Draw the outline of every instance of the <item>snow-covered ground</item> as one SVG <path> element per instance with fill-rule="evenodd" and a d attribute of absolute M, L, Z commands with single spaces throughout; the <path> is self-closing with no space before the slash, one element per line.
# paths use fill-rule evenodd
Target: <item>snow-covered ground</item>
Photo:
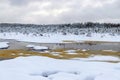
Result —
<path fill-rule="evenodd" d="M 91 37 L 87 37 L 86 35 L 75 35 L 67 34 L 69 35 L 56 34 L 52 33 L 54 34 L 50 33 L 52 34 L 48 33 L 42 35 L 44 36 L 36 36 L 32 34 L 24 35 L 26 34 L 19 33 L 15 34 L 17 33 L 0 33 L 0 38 L 5 39 L 15 39 L 19 41 L 35 42 L 44 43 L 60 43 L 66 41 L 66 42 L 69 41 L 67 42 L 74 41 L 78 42 L 87 41 L 103 41 L 116 42 L 120 42 L 120 36 L 118 35 L 112 36 L 106 33 L 107 34 L 103 33 L 105 34 L 93 33 L 91 35 Z"/>
<path fill-rule="evenodd" d="M 14 59 L 2 61 L 0 63 L 0 80 L 120 80 L 120 75 L 119 77 L 120 71 L 120 63 L 116 63 L 98 62 L 86 62 L 78 60 L 63 60 L 55 59 L 44 57 L 33 56 L 31 57 L 21 57 Z"/>
<path fill-rule="evenodd" d="M 87 58 L 74 58 L 67 60 L 54 59 L 46 57 L 34 56 L 30 56 L 32 57 L 19 57 L 14 59 L 2 61 L 0 61 L 0 80 L 120 80 L 120 75 L 119 77 L 120 71 L 120 63 L 115 63 L 101 62 L 96 62 L 99 61 L 117 61 L 119 62 L 120 60 L 118 57 L 106 56 L 94 56 Z M 71 42 L 75 42 L 94 41 L 103 41 L 116 42 L 120 42 L 120 35 L 115 34 L 113 37 L 113 35 L 109 35 L 109 33 L 91 33 L 90 36 L 83 35 L 78 34 L 80 35 L 69 34 L 65 35 L 58 33 L 44 33 L 40 35 L 29 33 L 30 34 L 25 34 L 17 32 L 12 32 L 6 33 L 8 32 L 4 32 L 0 33 L 0 38 L 3 39 L 14 39 L 20 41 L 34 42 L 43 43 L 56 43 Z M 47 49 L 47 47 L 41 46 L 28 45 L 27 47 L 37 49 Z M 0 42 L 0 48 L 5 48 L 10 46 L 6 43 L 8 42 Z M 77 53 L 73 50 L 67 50 L 66 52 L 71 55 L 73 55 Z M 50 52 L 55 55 L 59 55 L 61 53 L 59 52 Z M 22 54 L 24 53 L 20 53 L 20 56 L 24 55 Z M 85 49 L 81 51 L 86 51 Z"/>
<path fill-rule="evenodd" d="M 8 48 L 9 47 L 8 43 L 10 42 L 0 42 L 0 49 Z"/>
<path fill-rule="evenodd" d="M 112 56 L 101 56 L 103 55 L 99 56 L 101 55 L 97 56 L 99 55 L 95 55 L 87 58 L 75 58 L 72 60 L 76 60 L 89 61 L 120 61 L 120 58 Z"/>

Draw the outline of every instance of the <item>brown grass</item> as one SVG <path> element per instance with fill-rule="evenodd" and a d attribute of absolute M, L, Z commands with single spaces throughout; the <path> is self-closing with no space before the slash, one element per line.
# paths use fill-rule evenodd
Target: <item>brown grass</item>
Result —
<path fill-rule="evenodd" d="M 98 55 L 111 56 L 120 57 L 120 52 L 112 52 L 111 50 L 111 52 L 99 50 L 93 50 L 95 51 L 90 50 L 85 52 L 88 52 L 89 54 Z"/>
<path fill-rule="evenodd" d="M 64 40 L 61 42 L 70 43 L 76 43 L 76 41 L 70 40 Z"/>
<path fill-rule="evenodd" d="M 58 55 L 50 54 L 50 53 L 43 53 L 43 52 L 41 53 L 40 52 L 26 51 L 26 50 L 0 50 L 0 58 L 7 59 L 7 58 L 15 58 L 20 56 L 45 56 L 46 57 L 56 58 L 56 59 L 70 59 L 70 58 L 74 58 L 74 57 L 86 57 L 86 55 L 78 55 L 78 54 L 73 54 L 72 56 L 71 54 L 66 54 L 64 51 L 64 50 L 53 50 L 58 52 L 62 52 L 61 54 Z M 62 51 L 63 51 L 63 52 Z"/>
<path fill-rule="evenodd" d="M 0 58 L 6 59 L 11 58 L 15 58 L 21 56 L 42 56 L 49 57 L 57 59 L 64 59 L 79 58 L 88 58 L 88 57 L 97 55 L 110 56 L 120 57 L 120 52 L 111 52 L 99 50 L 99 51 L 92 50 L 84 51 L 80 50 L 76 50 L 75 54 L 71 54 L 67 53 L 65 49 L 58 49 L 54 50 L 51 50 L 50 53 L 45 53 L 41 52 L 43 53 L 31 51 L 25 50 L 0 50 Z M 57 55 L 51 54 L 49 54 L 53 52 L 59 52 L 61 53 Z"/>
<path fill-rule="evenodd" d="M 106 41 L 84 41 L 84 43 L 94 43 L 92 44 L 101 43 L 119 43 L 117 42 L 112 42 L 108 41 L 110 42 Z"/>
<path fill-rule="evenodd" d="M 51 54 L 46 53 L 42 53 L 30 51 L 22 50 L 0 50 L 0 58 L 15 58 L 21 56 L 43 56 L 55 58 L 60 58 Z"/>
<path fill-rule="evenodd" d="M 63 52 L 67 49 L 54 49 L 52 50 L 50 51 L 52 52 Z"/>

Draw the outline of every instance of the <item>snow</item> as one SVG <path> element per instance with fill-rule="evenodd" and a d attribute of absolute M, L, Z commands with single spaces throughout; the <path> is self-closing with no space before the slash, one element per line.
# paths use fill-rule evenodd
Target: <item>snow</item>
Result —
<path fill-rule="evenodd" d="M 0 64 L 0 79 L 3 80 L 120 80 L 120 75 L 119 77 L 120 71 L 120 63 L 116 63 L 98 62 L 86 62 L 79 60 L 62 60 L 49 58 L 45 57 L 32 56 L 30 57 L 21 57 L 9 60 L 1 61 Z"/>
<path fill-rule="evenodd" d="M 34 45 L 29 45 L 31 44 L 28 45 L 25 47 L 32 48 L 34 47 Z"/>
<path fill-rule="evenodd" d="M 120 61 L 120 58 L 112 56 L 106 56 L 100 55 L 102 56 L 98 55 L 100 56 L 94 55 L 96 56 L 92 56 L 87 58 L 75 58 L 72 60 L 77 60 L 90 61 Z"/>
<path fill-rule="evenodd" d="M 48 47 L 42 46 L 29 45 L 28 45 L 25 47 L 31 48 L 35 50 L 48 50 Z"/>
<path fill-rule="evenodd" d="M 116 52 L 118 51 L 110 50 L 103 50 L 101 51 L 110 52 Z"/>
<path fill-rule="evenodd" d="M 54 80 L 76 80 L 80 77 L 79 76 L 74 74 L 62 72 L 59 72 L 55 74 L 49 76 L 48 78 Z"/>
<path fill-rule="evenodd" d="M 68 53 L 66 54 L 77 54 L 76 51 L 77 50 L 68 50 L 64 51 Z"/>
<path fill-rule="evenodd" d="M 98 75 L 95 80 L 120 80 L 120 78 L 117 76 L 120 74 L 115 74 L 107 73 L 103 75 L 102 73 L 99 77 Z"/>
<path fill-rule="evenodd" d="M 64 52 L 72 53 L 75 53 L 77 51 L 75 50 L 68 50 Z"/>
<path fill-rule="evenodd" d="M 36 50 L 48 50 L 48 47 L 42 46 L 34 46 L 33 49 Z"/>
<path fill-rule="evenodd" d="M 19 53 L 20 54 L 17 54 L 21 56 L 25 54 L 23 53 Z"/>
<path fill-rule="evenodd" d="M 0 42 L 0 49 L 7 48 L 9 47 L 8 43 L 10 42 Z"/>
<path fill-rule="evenodd" d="M 82 49 L 83 52 L 87 51 L 87 49 Z"/>
<path fill-rule="evenodd" d="M 78 53 L 74 53 L 71 52 L 69 53 L 66 54 L 76 54 Z"/>
<path fill-rule="evenodd" d="M 86 35 L 71 35 L 73 34 L 64 35 L 57 33 L 59 34 L 48 33 L 47 35 L 47 33 L 42 36 L 33 36 L 32 34 L 26 35 L 21 33 L 15 34 L 17 33 L 11 33 L 13 32 L 9 33 L 3 33 L 5 34 L 1 33 L 0 34 L 0 38 L 5 39 L 14 39 L 20 41 L 34 42 L 43 43 L 65 43 L 62 41 L 74 41 L 78 42 L 89 41 L 103 41 L 116 42 L 120 42 L 120 36 L 119 35 L 113 36 L 110 35 L 106 33 L 107 34 L 103 33 L 105 34 L 95 33 L 97 34 L 94 33 L 93 32 L 91 37 L 87 37 Z M 101 35 L 104 35 L 104 37 L 101 37 Z"/>
<path fill-rule="evenodd" d="M 110 61 L 108 60 L 115 61 L 119 61 L 120 59 L 116 57 L 110 56 L 96 56 L 88 58 L 88 60 L 99 60 Z"/>
<path fill-rule="evenodd" d="M 120 61 L 120 59 L 116 57 L 110 56 L 92 56 L 88 58 L 82 58 L 76 59 L 78 58 L 66 60 L 54 59 L 46 57 L 34 56 L 30 56 L 32 57 L 19 57 L 14 59 L 8 60 L 0 61 L 0 80 L 120 80 L 120 75 L 119 77 L 120 71 L 120 63 L 113 63 L 101 62 L 97 62 L 97 60 L 102 61 Z M 64 43 L 64 41 L 68 42 L 72 41 L 75 42 L 94 41 L 101 41 L 116 42 L 120 42 L 120 36 L 118 35 L 112 36 L 107 33 L 91 33 L 91 36 L 87 37 L 86 35 L 75 35 L 71 34 L 63 35 L 59 33 L 45 33 L 41 34 L 44 36 L 33 35 L 32 33 L 26 34 L 11 32 L 3 32 L 5 33 L 0 33 L 0 38 L 3 39 L 14 39 L 18 41 L 34 42 L 39 43 Z M 44 46 L 38 46 L 30 44 L 30 45 L 25 46 L 27 47 L 36 50 L 48 49 L 48 47 Z M 0 48 L 7 48 L 9 47 L 8 42 L 0 42 Z M 69 51 L 65 51 L 69 54 L 76 54 L 75 51 L 76 50 L 67 50 Z M 59 52 L 52 52 L 51 54 L 57 55 L 62 54 Z M 83 49 L 82 51 L 87 51 L 87 49 Z M 18 54 L 21 56 L 24 54 L 22 53 Z M 105 50 L 103 51 L 107 51 L 109 50 Z M 14 53 L 11 55 L 15 55 Z M 29 55 L 31 54 L 26 54 Z"/>
<path fill-rule="evenodd" d="M 54 55 L 58 56 L 56 55 L 61 56 L 58 54 L 61 54 L 61 52 L 50 52 L 50 54 Z"/>

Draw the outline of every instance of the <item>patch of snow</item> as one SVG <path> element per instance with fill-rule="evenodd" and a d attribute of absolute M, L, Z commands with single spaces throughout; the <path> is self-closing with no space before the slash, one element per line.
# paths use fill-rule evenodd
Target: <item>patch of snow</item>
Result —
<path fill-rule="evenodd" d="M 69 54 L 78 54 L 76 53 L 66 53 Z"/>
<path fill-rule="evenodd" d="M 51 52 L 51 54 L 61 54 L 61 52 Z"/>
<path fill-rule="evenodd" d="M 118 51 L 110 50 L 103 50 L 101 51 L 110 52 L 116 52 Z"/>
<path fill-rule="evenodd" d="M 32 48 L 35 46 L 33 45 L 28 45 L 25 47 Z"/>
<path fill-rule="evenodd" d="M 29 45 L 28 45 L 25 47 L 31 48 L 35 50 L 48 50 L 48 47 L 42 46 Z"/>
<path fill-rule="evenodd" d="M 82 49 L 83 52 L 87 51 L 87 49 Z"/>
<path fill-rule="evenodd" d="M 68 50 L 64 51 L 68 53 L 66 54 L 77 54 L 76 51 L 77 50 Z"/>
<path fill-rule="evenodd" d="M 48 50 L 48 47 L 42 46 L 34 46 L 33 49 L 36 50 Z"/>
<path fill-rule="evenodd" d="M 44 53 L 50 53 L 50 51 L 44 51 Z"/>
<path fill-rule="evenodd" d="M 80 60 L 93 61 L 120 61 L 120 58 L 111 56 L 92 56 L 88 58 L 73 58 L 76 60 Z"/>
<path fill-rule="evenodd" d="M 24 53 L 20 53 L 17 55 L 24 55 Z"/>
<path fill-rule="evenodd" d="M 8 48 L 9 47 L 8 43 L 10 42 L 0 42 L 0 49 Z"/>
<path fill-rule="evenodd" d="M 13 55 L 17 55 L 14 53 L 10 54 Z"/>
<path fill-rule="evenodd" d="M 88 60 L 99 60 L 110 61 L 108 60 L 115 61 L 119 61 L 120 59 L 118 57 L 108 56 L 96 56 L 88 58 Z"/>
<path fill-rule="evenodd" d="M 77 51 L 75 50 L 68 50 L 64 52 L 72 53 L 75 53 Z"/>

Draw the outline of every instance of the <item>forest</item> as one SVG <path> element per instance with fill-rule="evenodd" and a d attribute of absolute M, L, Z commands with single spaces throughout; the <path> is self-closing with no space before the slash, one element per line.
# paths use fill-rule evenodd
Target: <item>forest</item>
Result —
<path fill-rule="evenodd" d="M 107 33 L 113 36 L 118 35 L 120 35 L 120 24 L 106 23 L 97 23 L 88 22 L 84 23 L 79 23 L 63 24 L 54 24 L 46 25 L 42 24 L 44 25 L 29 24 L 25 24 L 9 23 L 0 23 L 0 33 L 9 33 L 13 32 L 18 33 L 26 34 L 26 35 L 31 33 L 32 34 L 36 35 L 43 36 L 43 34 L 55 33 L 56 35 L 56 33 L 64 35 L 70 34 L 77 35 L 85 35 L 90 36 L 91 33 Z"/>

